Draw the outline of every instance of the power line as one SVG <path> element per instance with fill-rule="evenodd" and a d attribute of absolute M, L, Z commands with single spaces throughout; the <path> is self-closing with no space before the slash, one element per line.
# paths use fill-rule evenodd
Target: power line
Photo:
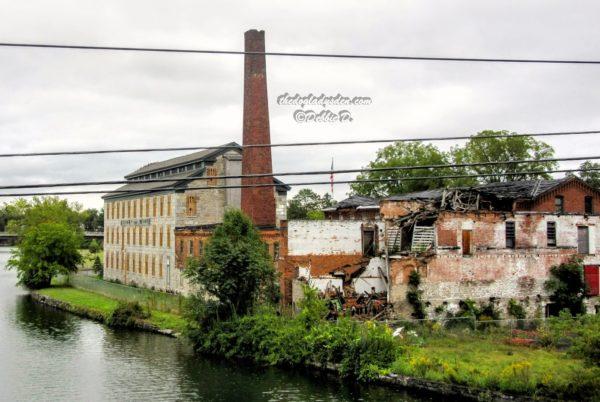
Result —
<path fill-rule="evenodd" d="M 257 178 L 280 176 L 305 176 L 314 175 L 337 174 L 398 171 L 413 170 L 457 168 L 475 167 L 482 166 L 513 165 L 520 164 L 558 162 L 586 160 L 599 160 L 600 156 L 582 156 L 578 157 L 551 158 L 535 159 L 527 159 L 508 161 L 480 162 L 470 163 L 446 164 L 419 165 L 405 166 L 394 166 L 371 168 L 309 171 L 285 172 L 253 174 L 204 176 L 196 177 L 174 178 L 162 178 L 138 180 L 115 180 L 76 182 L 51 183 L 31 184 L 7 185 L 0 186 L 0 190 L 35 188 L 64 187 L 93 186 L 100 185 L 134 184 L 171 182 L 186 182 L 198 180 L 203 180 Z"/>
<path fill-rule="evenodd" d="M 540 64 L 572 64 L 595 65 L 600 64 L 600 60 L 563 59 L 509 58 L 452 57 L 430 56 L 405 56 L 383 55 L 350 54 L 332 53 L 310 53 L 288 52 L 263 52 L 195 49 L 173 48 L 134 47 L 116 46 L 70 45 L 57 44 L 35 43 L 6 43 L 0 43 L 0 47 L 38 48 L 53 49 L 84 50 L 117 51 L 140 52 L 208 54 L 215 55 L 246 55 L 269 56 L 304 57 L 317 58 L 358 59 L 387 60 L 424 61 L 453 62 L 474 62 L 497 63 L 517 63 Z"/>
<path fill-rule="evenodd" d="M 0 194 L 0 197 L 15 197 L 38 196 L 61 195 L 109 194 L 132 194 L 153 193 L 169 191 L 198 190 L 207 190 L 230 189 L 245 188 L 268 187 L 279 187 L 283 184 L 271 183 L 260 183 L 258 184 L 211 186 L 190 187 L 182 188 L 167 187 L 158 189 L 138 190 L 95 190 L 73 191 L 51 192 L 10 193 Z M 412 177 L 383 179 L 350 180 L 334 181 L 333 184 L 371 183 L 386 182 L 396 182 L 426 180 L 456 179 L 463 178 L 489 177 L 506 176 L 535 175 L 555 173 L 563 173 L 586 172 L 600 171 L 600 168 L 594 168 L 580 169 L 569 169 L 542 171 L 526 171 L 501 173 L 479 174 L 453 175 Z M 322 185 L 330 185 L 332 181 L 320 181 L 316 182 L 301 182 L 287 183 L 284 185 L 293 186 Z"/>
<path fill-rule="evenodd" d="M 48 156 L 77 155 L 121 153 L 169 152 L 176 151 L 190 151 L 214 149 L 230 149 L 292 147 L 311 146 L 321 146 L 340 145 L 363 144 L 404 142 L 437 141 L 464 140 L 479 140 L 493 138 L 508 138 L 533 137 L 584 135 L 599 134 L 600 130 L 589 130 L 587 131 L 540 132 L 536 133 L 514 134 L 505 135 L 499 134 L 480 136 L 448 136 L 381 139 L 310 142 L 259 144 L 235 145 L 229 144 L 217 146 L 170 147 L 115 149 L 85 150 L 15 153 L 8 153 L 0 154 L 0 158 L 17 157 Z"/>

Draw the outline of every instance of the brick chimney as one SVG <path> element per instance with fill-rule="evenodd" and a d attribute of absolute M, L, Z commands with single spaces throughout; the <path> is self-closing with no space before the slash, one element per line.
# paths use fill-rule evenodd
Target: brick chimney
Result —
<path fill-rule="evenodd" d="M 264 55 L 245 55 L 244 80 L 243 144 L 243 145 L 260 144 L 270 144 L 270 136 L 266 73 L 266 61 Z M 276 227 L 276 208 L 274 192 L 274 187 L 266 187 L 241 188 L 241 210 L 250 217 L 255 225 L 259 227 Z M 271 147 L 243 148 L 242 174 L 257 174 L 272 173 Z M 250 30 L 245 33 L 245 52 L 265 52 L 265 38 L 264 31 Z M 270 176 L 257 178 L 242 178 L 242 184 L 272 184 L 274 179 Z"/>

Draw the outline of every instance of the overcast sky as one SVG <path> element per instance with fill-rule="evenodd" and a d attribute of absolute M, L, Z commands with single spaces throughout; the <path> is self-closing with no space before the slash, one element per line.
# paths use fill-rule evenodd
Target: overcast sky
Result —
<path fill-rule="evenodd" d="M 243 32 L 252 28 L 265 30 L 267 51 L 474 57 L 600 59 L 600 3 L 592 1 L 313 1 L 293 2 L 257 1 L 86 1 L 18 1 L 0 0 L 0 42 L 21 42 L 243 50 Z M 505 129 L 518 132 L 532 132 L 600 129 L 600 66 L 420 62 L 267 57 L 272 142 L 468 135 L 487 129 Z M 242 140 L 243 56 L 113 52 L 0 48 L 0 153 L 103 148 L 215 145 Z M 156 153 L 60 157 L 0 159 L 0 184 L 117 179 L 144 164 L 181 154 Z M 369 163 L 380 145 L 311 148 L 277 148 L 273 150 L 274 172 L 328 169 L 334 156 L 336 168 L 357 168 Z M 371 96 L 372 105 L 349 107 L 353 122 L 297 124 L 292 117 L 295 107 L 277 105 L 276 97 L 284 93 Z M 584 156 L 597 154 L 600 136 L 545 138 L 556 150 L 558 156 Z M 101 207 L 100 195 L 69 197 L 89 207 Z M 335 187 L 335 197 L 341 200 L 349 189 L 342 185 Z M 328 185 L 314 188 L 321 193 L 329 190 Z M 439 143 L 446 150 L 451 143 Z M 298 176 L 287 181 L 308 179 Z M 328 180 L 328 176 L 310 178 Z"/>

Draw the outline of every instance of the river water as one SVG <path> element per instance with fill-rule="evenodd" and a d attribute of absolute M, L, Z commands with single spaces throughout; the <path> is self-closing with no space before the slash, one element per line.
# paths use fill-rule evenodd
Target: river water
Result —
<path fill-rule="evenodd" d="M 393 401 L 421 401 L 425 399 L 389 389 L 328 381 L 322 377 L 303 372 L 293 372 L 272 368 L 264 369 L 195 356 L 185 342 L 164 336 L 141 332 L 114 330 L 92 321 L 84 319 L 31 302 L 24 290 L 15 287 L 16 277 L 15 272 L 3 270 L 9 254 L 7 248 L 0 248 L 0 401 L 15 401 L 67 400 L 71 401 L 188 400 L 217 401 Z"/>

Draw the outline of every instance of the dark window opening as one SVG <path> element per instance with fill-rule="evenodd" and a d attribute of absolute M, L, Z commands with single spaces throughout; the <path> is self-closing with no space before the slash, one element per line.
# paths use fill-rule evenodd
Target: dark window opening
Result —
<path fill-rule="evenodd" d="M 547 246 L 550 247 L 556 247 L 557 243 L 556 242 L 556 222 L 547 222 Z"/>
<path fill-rule="evenodd" d="M 584 200 L 584 204 L 585 214 L 593 214 L 593 197 L 591 196 L 585 196 Z"/>
<path fill-rule="evenodd" d="M 277 261 L 279 259 L 280 247 L 279 242 L 275 242 L 273 245 L 273 257 L 274 261 Z"/>
<path fill-rule="evenodd" d="M 462 233 L 462 254 L 465 255 L 471 255 L 471 230 L 463 230 Z"/>
<path fill-rule="evenodd" d="M 372 229 L 363 229 L 362 236 L 362 248 L 364 256 L 375 256 L 375 230 L 371 228 Z"/>
<path fill-rule="evenodd" d="M 555 212 L 559 214 L 565 213 L 564 212 L 564 197 L 562 196 L 556 196 L 555 199 Z"/>
<path fill-rule="evenodd" d="M 578 229 L 578 253 L 581 254 L 589 254 L 589 230 L 587 226 L 580 226 L 576 229 Z"/>
<path fill-rule="evenodd" d="M 183 255 L 184 249 L 184 241 L 182 240 L 180 240 L 180 245 L 179 249 L 180 251 L 180 255 Z"/>
<path fill-rule="evenodd" d="M 506 240 L 506 248 L 509 248 L 514 249 L 516 244 L 515 237 L 515 222 L 506 222 L 505 224 Z"/>
<path fill-rule="evenodd" d="M 194 244 L 193 240 L 189 240 L 189 254 L 191 257 L 194 253 Z"/>
<path fill-rule="evenodd" d="M 198 243 L 198 256 L 202 256 L 203 254 L 203 242 L 199 240 Z"/>

